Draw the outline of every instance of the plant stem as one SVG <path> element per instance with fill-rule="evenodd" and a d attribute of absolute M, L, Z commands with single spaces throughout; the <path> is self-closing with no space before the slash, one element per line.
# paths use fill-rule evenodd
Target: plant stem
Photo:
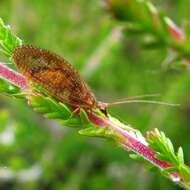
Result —
<path fill-rule="evenodd" d="M 119 143 L 120 143 L 125 150 L 130 150 L 134 152 L 138 155 L 142 157 L 149 162 L 162 170 L 171 167 L 172 165 L 171 163 L 161 160 L 157 159 L 156 156 L 158 153 L 148 146 L 148 144 L 145 139 L 145 138 L 142 137 L 141 139 L 136 136 L 132 135 L 132 132 L 134 135 L 134 129 L 130 128 L 126 130 L 122 127 L 122 123 L 118 123 L 120 122 L 118 121 L 111 120 L 111 116 L 107 118 L 103 118 L 100 116 L 92 112 L 88 112 L 87 111 L 88 117 L 92 123 L 99 127 L 104 126 L 105 126 L 112 130 L 121 136 L 123 138 L 118 138 Z M 0 64 L 0 76 L 6 80 L 24 90 L 24 89 L 28 88 L 26 79 L 20 74 L 2 64 Z M 169 178 L 173 181 L 178 183 L 179 184 L 184 187 L 183 181 L 181 177 L 178 173 L 174 172 L 170 174 Z"/>
<path fill-rule="evenodd" d="M 157 152 L 153 150 L 146 144 L 140 140 L 131 135 L 130 132 L 128 132 L 125 130 L 119 127 L 117 123 L 113 123 L 113 122 L 109 120 L 109 118 L 104 119 L 97 115 L 92 112 L 89 112 L 88 115 L 89 119 L 95 124 L 99 126 L 106 126 L 123 136 L 125 140 L 120 142 L 125 149 L 130 150 L 141 156 L 145 159 L 161 169 L 165 169 L 170 167 L 172 166 L 171 163 L 160 160 L 156 158 Z M 176 173 L 174 173 L 171 175 L 171 179 L 174 181 L 180 181 L 181 177 Z"/>
<path fill-rule="evenodd" d="M 27 88 L 27 82 L 25 78 L 20 73 L 16 72 L 13 70 L 9 68 L 2 63 L 0 63 L 0 77 L 8 81 L 14 85 L 15 85 L 20 88 L 24 90 L 25 89 Z"/>

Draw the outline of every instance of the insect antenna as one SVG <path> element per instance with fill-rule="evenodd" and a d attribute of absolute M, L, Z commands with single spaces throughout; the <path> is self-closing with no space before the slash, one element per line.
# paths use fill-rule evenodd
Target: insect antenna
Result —
<path fill-rule="evenodd" d="M 145 98 L 157 97 L 161 95 L 157 93 L 158 94 L 146 94 L 134 96 L 126 97 L 128 98 L 122 98 L 115 101 L 113 102 L 119 101 L 123 101 L 128 100 L 126 101 L 130 100 L 133 100 Z"/>
<path fill-rule="evenodd" d="M 159 94 L 148 94 L 146 95 L 142 95 L 130 97 L 122 99 L 117 100 L 113 102 L 106 103 L 107 107 L 109 107 L 113 105 L 125 104 L 134 103 L 140 103 L 155 104 L 169 106 L 174 106 L 172 107 L 180 106 L 180 104 L 170 103 L 161 101 L 151 100 L 145 100 L 141 98 L 154 97 L 159 96 Z"/>

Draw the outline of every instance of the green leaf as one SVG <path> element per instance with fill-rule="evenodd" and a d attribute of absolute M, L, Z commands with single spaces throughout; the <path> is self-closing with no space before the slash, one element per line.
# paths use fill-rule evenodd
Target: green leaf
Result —
<path fill-rule="evenodd" d="M 156 156 L 157 159 L 167 161 L 165 162 L 170 162 L 171 160 L 171 158 L 166 154 L 162 153 L 158 153 Z"/>
<path fill-rule="evenodd" d="M 90 122 L 86 113 L 84 109 L 80 108 L 80 116 L 81 122 L 84 124 L 82 125 L 89 124 Z"/>
<path fill-rule="evenodd" d="M 79 134 L 92 137 L 100 137 L 112 139 L 116 137 L 115 133 L 110 129 L 106 127 L 100 126 L 102 127 L 97 127 L 96 129 L 93 125 L 93 127 L 89 127 L 84 129 L 81 129 L 79 132 Z"/>
<path fill-rule="evenodd" d="M 167 141 L 167 145 L 169 150 L 167 151 L 171 151 L 169 152 L 174 153 L 174 148 L 172 143 L 170 139 L 167 138 L 166 141 Z"/>
<path fill-rule="evenodd" d="M 67 106 L 62 103 L 58 103 L 54 100 L 52 98 L 40 96 L 32 95 L 30 96 L 29 97 L 29 103 L 33 106 L 34 110 L 44 114 L 47 118 L 54 119 L 66 120 L 70 118 L 72 112 L 71 111 Z"/>
<path fill-rule="evenodd" d="M 159 132 L 156 128 L 155 130 L 151 132 L 150 131 L 147 139 L 149 144 L 154 150 L 158 152 L 159 153 L 155 156 L 159 159 L 162 160 L 169 162 L 178 168 L 179 164 L 184 164 L 183 151 L 181 147 L 178 149 L 178 153 L 176 155 L 175 152 L 174 147 L 170 139 L 165 136 L 164 132 Z"/>
<path fill-rule="evenodd" d="M 83 123 L 81 122 L 80 118 L 78 118 L 74 117 L 76 118 L 71 118 L 67 120 L 62 120 L 61 123 L 64 127 L 65 126 L 75 128 L 81 127 L 82 128 L 83 127 Z"/>
<path fill-rule="evenodd" d="M 177 154 L 178 160 L 180 164 L 184 164 L 184 156 L 182 147 L 179 147 Z"/>
<path fill-rule="evenodd" d="M 22 40 L 17 37 L 17 36 L 12 33 L 10 26 L 4 24 L 3 20 L 0 17 L 0 47 L 4 54 L 10 58 L 12 55 L 13 50 L 17 47 L 22 45 Z"/>

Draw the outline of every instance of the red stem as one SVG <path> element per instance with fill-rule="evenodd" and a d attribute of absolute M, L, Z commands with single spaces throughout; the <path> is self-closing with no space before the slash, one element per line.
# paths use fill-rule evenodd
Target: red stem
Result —
<path fill-rule="evenodd" d="M 129 149 L 141 156 L 145 159 L 152 163 L 154 165 L 160 168 L 160 169 L 164 169 L 168 168 L 172 166 L 172 164 L 168 162 L 160 160 L 156 158 L 156 154 L 158 154 L 158 152 L 157 152 L 150 148 L 150 147 L 131 135 L 129 132 L 121 128 L 114 123 L 109 120 L 109 118 L 104 119 L 95 114 L 91 112 L 89 112 L 88 115 L 89 119 L 95 124 L 99 126 L 106 126 L 123 136 L 125 139 L 124 143 L 122 140 L 121 144 L 122 144 L 124 148 Z M 181 180 L 181 178 L 178 173 L 172 173 L 170 177 L 171 177 L 172 180 L 179 181 Z"/>
<path fill-rule="evenodd" d="M 160 160 L 156 158 L 156 156 L 157 152 L 156 152 L 146 145 L 141 141 L 134 137 L 128 132 L 125 130 L 121 128 L 115 123 L 114 123 L 107 118 L 105 119 L 91 112 L 88 112 L 88 116 L 91 121 L 96 125 L 101 126 L 106 126 L 121 135 L 126 140 L 121 142 L 124 148 L 130 149 L 150 162 L 161 169 L 167 168 L 171 166 L 171 163 Z M 22 89 L 26 89 L 27 87 L 27 82 L 25 78 L 20 74 L 11 69 L 4 65 L 0 64 L 0 76 L 6 80 Z M 174 174 L 171 174 L 172 179 L 175 180 L 179 181 L 181 179 L 179 175 L 175 173 L 176 174 L 172 173 Z"/>
<path fill-rule="evenodd" d="M 8 81 L 14 85 L 15 85 L 22 89 L 26 89 L 27 87 L 27 82 L 25 78 L 19 73 L 18 73 L 4 65 L 5 64 L 0 63 L 0 77 Z"/>

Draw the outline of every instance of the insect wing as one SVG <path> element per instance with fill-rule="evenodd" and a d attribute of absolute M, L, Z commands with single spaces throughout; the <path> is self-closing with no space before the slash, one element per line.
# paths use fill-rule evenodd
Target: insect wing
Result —
<path fill-rule="evenodd" d="M 14 50 L 13 57 L 15 63 L 18 68 L 25 77 L 30 80 L 37 83 L 44 87 L 54 96 L 61 101 L 66 101 L 66 102 L 74 105 L 88 108 L 92 106 L 96 102 L 95 98 L 93 94 L 86 84 L 80 77 L 76 70 L 64 59 L 55 54 L 43 49 L 37 48 L 30 46 L 22 46 Z"/>

